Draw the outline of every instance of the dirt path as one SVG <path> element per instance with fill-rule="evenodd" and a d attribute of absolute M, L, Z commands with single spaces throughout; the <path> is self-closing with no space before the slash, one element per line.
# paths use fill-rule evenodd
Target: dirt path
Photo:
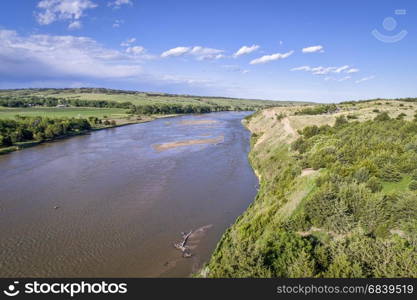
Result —
<path fill-rule="evenodd" d="M 317 172 L 318 171 L 311 168 L 305 168 L 307 169 L 303 169 L 301 173 L 301 177 L 306 176 L 313 174 Z"/>
<path fill-rule="evenodd" d="M 286 133 L 293 136 L 293 137 L 297 137 L 298 135 L 298 134 L 293 128 L 290 124 L 288 117 L 287 117 L 283 119 L 282 120 L 283 127 Z"/>

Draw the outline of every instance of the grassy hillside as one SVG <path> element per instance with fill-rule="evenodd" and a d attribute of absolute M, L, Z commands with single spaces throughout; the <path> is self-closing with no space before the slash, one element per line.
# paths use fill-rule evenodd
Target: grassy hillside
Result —
<path fill-rule="evenodd" d="M 206 105 L 229 106 L 232 110 L 238 107 L 243 109 L 252 108 L 259 108 L 268 106 L 287 105 L 294 103 L 289 101 L 275 101 L 261 100 L 239 99 L 220 97 L 208 97 L 185 95 L 176 95 L 161 93 L 151 93 L 94 88 L 80 88 L 78 89 L 32 89 L 10 90 L 0 90 L 0 97 L 18 97 L 22 98 L 35 97 L 45 97 L 72 100 L 76 99 L 92 101 L 112 101 L 120 103 L 129 102 L 133 105 L 139 106 L 144 105 L 172 104 L 185 105 Z"/>
<path fill-rule="evenodd" d="M 55 118 L 61 118 L 65 117 L 72 118 L 83 118 L 92 117 L 103 118 L 106 116 L 111 119 L 118 118 L 124 118 L 128 116 L 126 109 L 110 108 L 100 108 L 68 107 L 64 108 L 42 107 L 18 108 L 8 108 L 0 107 L 0 118 L 5 119 L 14 119 L 16 115 L 31 117 L 38 117 L 36 116 Z"/>
<path fill-rule="evenodd" d="M 415 102 L 379 100 L 338 105 L 265 109 L 254 114 L 246 120 L 246 124 L 253 134 L 250 160 L 260 180 L 260 190 L 255 200 L 247 210 L 224 235 L 207 266 L 199 274 L 204 277 L 417 277 L 417 122 L 414 117 L 417 107 Z"/>

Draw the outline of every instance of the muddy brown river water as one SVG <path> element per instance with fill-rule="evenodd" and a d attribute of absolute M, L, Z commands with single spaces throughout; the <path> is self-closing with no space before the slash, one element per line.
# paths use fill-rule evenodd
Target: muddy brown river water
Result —
<path fill-rule="evenodd" d="M 241 119 L 249 113 L 223 112 L 200 115 L 191 115 L 157 120 L 150 122 L 94 132 L 88 135 L 75 137 L 0 156 L 0 277 L 186 277 L 199 269 L 209 258 L 222 234 L 248 206 L 256 195 L 257 180 L 247 160 L 250 133 L 242 126 Z M 181 232 L 194 231 L 188 242 L 192 254 L 192 258 L 183 258 L 181 252 L 173 247 L 173 243 L 181 241 Z M 155 145 L 173 145 L 157 150 Z"/>

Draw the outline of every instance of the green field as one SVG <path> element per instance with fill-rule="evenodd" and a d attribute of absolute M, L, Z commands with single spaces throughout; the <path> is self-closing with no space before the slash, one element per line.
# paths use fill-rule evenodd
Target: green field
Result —
<path fill-rule="evenodd" d="M 31 89 L 9 90 L 0 90 L 0 97 L 5 97 L 9 96 L 16 97 L 29 97 L 33 96 L 40 97 L 51 97 L 68 99 L 97 100 L 113 101 L 121 103 L 124 102 L 130 102 L 134 105 L 163 104 L 178 104 L 185 105 L 189 104 L 194 105 L 211 104 L 223 106 L 239 106 L 243 107 L 250 106 L 257 106 L 261 107 L 265 106 L 286 105 L 297 103 L 292 101 L 275 101 L 265 100 L 245 99 L 218 97 L 195 96 L 187 95 L 174 95 L 162 93 L 151 93 L 113 90 L 107 89 L 82 88 L 78 89 Z M 308 103 L 310 102 L 298 102 L 298 104 Z"/>
<path fill-rule="evenodd" d="M 108 108 L 78 108 L 74 107 L 60 108 L 38 107 L 34 108 L 6 108 L 0 107 L 0 119 L 13 119 L 17 115 L 31 117 L 37 117 L 37 116 L 53 118 L 87 118 L 91 116 L 99 118 L 106 116 L 111 119 L 123 118 L 127 117 L 126 109 Z"/>

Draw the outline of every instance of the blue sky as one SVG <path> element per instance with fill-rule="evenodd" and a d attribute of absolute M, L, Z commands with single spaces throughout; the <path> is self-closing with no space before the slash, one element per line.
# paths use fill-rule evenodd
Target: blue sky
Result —
<path fill-rule="evenodd" d="M 280 100 L 304 100 L 325 102 L 382 97 L 392 98 L 417 96 L 417 1 L 403 1 L 368 0 L 364 1 L 336 1 L 222 0 L 199 1 L 190 0 L 4 0 L 0 2 L 0 88 L 49 87 L 76 87 L 89 86 L 200 95 L 211 95 Z"/>

